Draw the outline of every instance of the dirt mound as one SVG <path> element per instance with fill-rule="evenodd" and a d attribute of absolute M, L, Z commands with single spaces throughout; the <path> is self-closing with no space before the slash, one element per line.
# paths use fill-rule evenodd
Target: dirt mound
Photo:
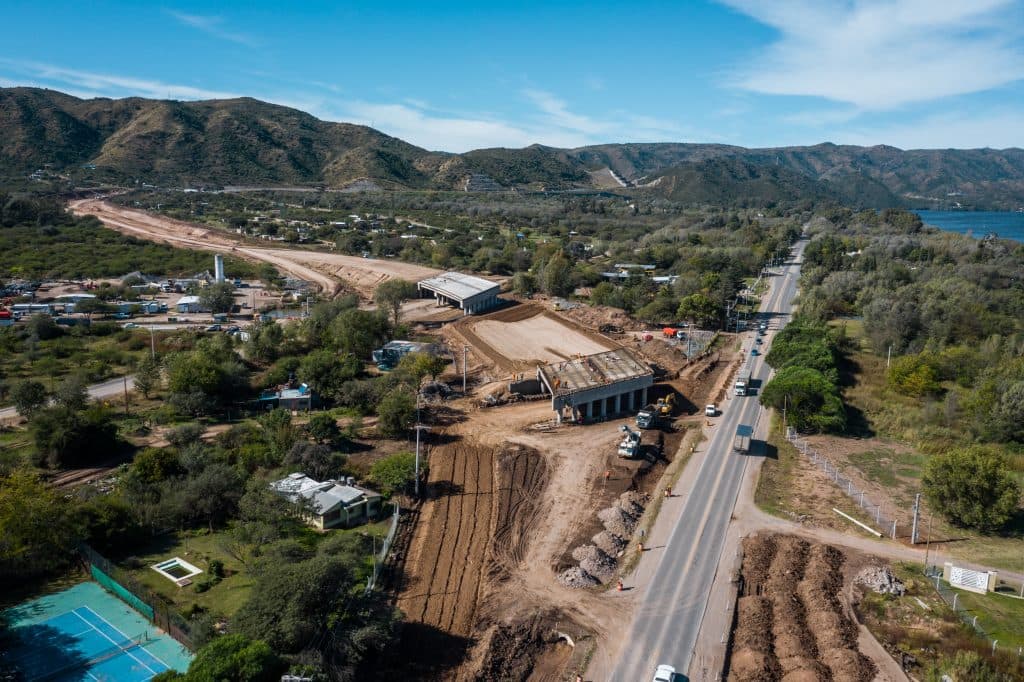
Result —
<path fill-rule="evenodd" d="M 869 566 L 860 571 L 854 580 L 855 584 L 861 585 L 877 593 L 901 596 L 906 592 L 905 586 L 893 573 L 887 566 Z"/>
<path fill-rule="evenodd" d="M 575 589 L 597 586 L 601 582 L 595 577 L 580 567 L 576 566 L 565 570 L 556 576 L 557 581 L 564 586 Z"/>
<path fill-rule="evenodd" d="M 768 680 L 802 681 L 835 680 L 866 682 L 874 678 L 875 665 L 858 650 L 857 628 L 842 600 L 844 554 L 832 546 L 812 543 L 794 536 L 751 536 L 744 541 L 744 556 L 742 566 L 743 596 L 738 600 L 736 622 L 731 638 L 731 654 L 728 679 L 749 682 Z"/>
<path fill-rule="evenodd" d="M 526 620 L 499 624 L 494 630 L 489 643 L 487 656 L 472 679 L 479 681 L 545 679 L 550 675 L 555 679 L 561 679 L 564 674 L 564 667 L 571 657 L 573 647 L 556 632 L 556 624 L 565 622 L 564 616 L 553 612 L 547 612 Z"/>
<path fill-rule="evenodd" d="M 626 548 L 627 541 L 620 536 L 605 530 L 593 536 L 592 540 L 595 545 L 608 555 L 612 556 L 616 556 Z"/>

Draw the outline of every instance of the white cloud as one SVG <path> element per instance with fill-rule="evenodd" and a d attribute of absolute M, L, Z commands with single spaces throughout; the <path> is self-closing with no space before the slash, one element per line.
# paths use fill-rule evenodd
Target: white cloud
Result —
<path fill-rule="evenodd" d="M 933 115 L 904 123 L 885 125 L 875 127 L 861 126 L 848 127 L 834 133 L 829 139 L 836 143 L 868 146 L 884 144 L 906 149 L 966 148 L 993 148 L 1024 147 L 1024 111 L 1000 110 L 980 114 L 953 112 Z"/>
<path fill-rule="evenodd" d="M 78 96 L 95 97 L 113 97 L 136 96 L 160 99 L 164 98 L 189 100 L 234 98 L 239 95 L 226 92 L 127 76 L 94 73 L 34 62 L 20 62 L 12 60 L 0 59 L 0 64 L 29 77 L 33 84 L 56 89 Z"/>
<path fill-rule="evenodd" d="M 907 104 L 992 89 L 1024 78 L 1024 51 L 1021 47 L 1021 11 L 1016 0 L 856 0 L 823 2 L 815 0 L 783 0 L 771 3 L 760 0 L 720 0 L 727 5 L 780 32 L 778 39 L 733 77 L 733 85 L 761 94 L 814 96 L 853 105 L 864 110 L 888 110 Z"/>
<path fill-rule="evenodd" d="M 248 35 L 227 30 L 223 27 L 224 19 L 218 16 L 200 15 L 190 14 L 172 10 L 166 10 L 167 13 L 181 23 L 217 38 L 249 46 L 256 46 L 256 41 Z"/>

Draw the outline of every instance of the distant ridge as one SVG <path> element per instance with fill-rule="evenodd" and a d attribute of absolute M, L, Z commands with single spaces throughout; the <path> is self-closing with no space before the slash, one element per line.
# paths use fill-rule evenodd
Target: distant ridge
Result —
<path fill-rule="evenodd" d="M 480 149 L 461 154 L 428 151 L 365 126 L 322 121 L 301 111 L 248 98 L 186 102 L 138 98 L 82 100 L 53 90 L 17 87 L 0 89 L 0 176 L 23 177 L 42 168 L 100 182 L 142 182 L 173 186 L 300 186 L 499 191 L 513 189 L 597 189 L 596 177 L 610 177 L 605 168 L 632 187 L 619 191 L 653 193 L 686 203 L 752 204 L 825 198 L 856 206 L 951 206 L 957 202 L 971 208 L 1014 209 L 1024 206 L 1024 149 L 902 150 L 886 146 L 864 147 L 819 144 L 815 146 L 750 149 L 728 145 L 675 143 L 603 144 L 568 150 L 535 145 L 521 149 Z"/>

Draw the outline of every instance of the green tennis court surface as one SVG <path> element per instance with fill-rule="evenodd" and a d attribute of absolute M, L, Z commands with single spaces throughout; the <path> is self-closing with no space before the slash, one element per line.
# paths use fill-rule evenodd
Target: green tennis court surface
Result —
<path fill-rule="evenodd" d="M 159 673 L 169 669 L 185 671 L 192 656 L 181 645 L 155 627 L 139 614 L 95 583 L 89 582 L 9 609 L 6 614 L 10 622 L 12 639 L 0 657 L 0 670 L 20 673 L 25 680 L 146 682 Z"/>

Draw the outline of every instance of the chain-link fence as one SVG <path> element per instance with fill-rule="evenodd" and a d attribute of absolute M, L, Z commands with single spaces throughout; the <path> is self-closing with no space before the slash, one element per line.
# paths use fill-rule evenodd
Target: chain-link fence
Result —
<path fill-rule="evenodd" d="M 858 488 L 851 478 L 843 475 L 838 466 L 827 457 L 814 450 L 793 428 L 789 427 L 786 433 L 786 439 L 813 464 L 823 471 L 828 478 L 843 492 L 858 504 L 869 522 L 873 522 L 876 532 L 894 539 L 900 527 L 909 528 L 911 524 L 898 518 L 895 509 L 884 505 L 870 497 L 865 491 Z"/>
<path fill-rule="evenodd" d="M 389 555 L 390 550 L 394 542 L 399 523 L 400 513 L 400 505 L 395 501 L 388 532 L 383 541 L 380 551 L 374 554 L 374 563 L 372 573 L 368 579 L 367 584 L 366 591 L 369 592 L 375 587 L 378 580 Z"/>
<path fill-rule="evenodd" d="M 1024 657 L 1024 647 L 1007 647 L 1004 643 L 1001 648 L 999 641 L 986 631 L 980 623 L 978 615 L 965 607 L 959 593 L 943 581 L 943 568 L 937 565 L 925 566 L 924 573 L 936 591 L 942 599 L 964 623 L 971 627 L 977 635 L 985 639 L 992 648 L 993 653 L 1000 649 L 1014 653 L 1019 657 Z M 1007 596 L 1007 600 L 1016 598 Z"/>

